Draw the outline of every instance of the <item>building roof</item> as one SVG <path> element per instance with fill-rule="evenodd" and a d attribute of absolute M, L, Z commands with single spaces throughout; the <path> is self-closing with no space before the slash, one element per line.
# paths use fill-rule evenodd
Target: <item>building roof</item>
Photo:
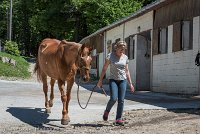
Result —
<path fill-rule="evenodd" d="M 136 12 L 132 14 L 129 16 L 125 17 L 120 20 L 113 23 L 100 29 L 88 36 L 84 38 L 79 42 L 82 43 L 85 41 L 85 40 L 90 38 L 99 34 L 101 34 L 106 31 L 118 26 L 122 24 L 123 24 L 123 23 L 138 17 L 150 11 L 155 10 L 159 8 L 172 2 L 172 1 L 176 1 L 174 0 L 158 0 L 154 2 L 153 2 L 150 4 L 142 8 Z"/>

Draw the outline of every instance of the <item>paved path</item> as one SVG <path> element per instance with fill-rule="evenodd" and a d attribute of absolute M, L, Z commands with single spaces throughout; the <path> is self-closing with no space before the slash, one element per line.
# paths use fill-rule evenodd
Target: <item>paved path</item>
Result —
<path fill-rule="evenodd" d="M 30 82 L 10 81 L 0 80 L 0 125 L 19 124 L 29 124 L 33 126 L 40 124 L 43 124 L 53 126 L 60 126 L 61 113 L 62 109 L 62 104 L 60 98 L 60 94 L 56 85 L 55 87 L 55 96 L 54 105 L 52 109 L 52 113 L 48 114 L 44 113 L 44 96 L 42 90 L 42 84 L 35 82 Z M 200 103 L 199 99 L 195 99 L 183 98 L 175 96 L 170 96 L 165 94 L 148 92 L 137 92 L 133 94 L 127 92 L 125 103 L 125 110 L 142 109 L 165 109 L 188 108 L 200 108 Z M 97 90 L 97 92 L 94 92 L 91 99 L 87 109 L 84 110 L 80 108 L 77 102 L 77 85 L 75 84 L 72 90 L 72 97 L 70 103 L 69 110 L 69 114 L 71 118 L 70 124 L 83 123 L 98 121 L 102 121 L 102 114 L 104 110 L 109 97 L 110 96 L 106 97 L 101 90 Z M 84 106 L 90 94 L 90 91 L 94 85 L 85 85 L 81 87 L 80 94 L 80 98 L 81 102 Z M 110 118 L 111 120 L 115 118 L 116 104 L 112 109 Z M 107 86 L 105 86 L 106 92 L 109 94 Z"/>

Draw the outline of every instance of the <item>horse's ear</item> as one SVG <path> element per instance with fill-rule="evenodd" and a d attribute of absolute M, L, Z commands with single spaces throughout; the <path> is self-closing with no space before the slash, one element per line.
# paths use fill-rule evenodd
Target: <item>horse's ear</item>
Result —
<path fill-rule="evenodd" d="M 81 52 L 86 46 L 86 44 L 82 44 L 81 48 Z"/>

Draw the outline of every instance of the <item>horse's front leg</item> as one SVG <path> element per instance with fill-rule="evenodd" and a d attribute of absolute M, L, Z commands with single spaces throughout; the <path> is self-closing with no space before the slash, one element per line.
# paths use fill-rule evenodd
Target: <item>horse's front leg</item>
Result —
<path fill-rule="evenodd" d="M 62 116 L 61 123 L 63 125 L 67 125 L 69 121 L 69 119 L 66 108 L 67 97 L 65 93 L 65 81 L 59 80 L 58 79 L 58 84 L 61 95 L 61 100 L 63 104 Z"/>
<path fill-rule="evenodd" d="M 68 113 L 68 108 L 71 97 L 71 90 L 75 80 L 75 78 L 73 78 L 67 81 L 67 100 L 66 105 L 67 115 Z M 70 118 L 69 117 L 69 119 L 70 119 Z"/>
<path fill-rule="evenodd" d="M 52 107 L 53 106 L 54 92 L 54 88 L 55 80 L 51 78 L 50 84 L 51 86 L 51 91 L 50 95 L 49 106 Z"/>

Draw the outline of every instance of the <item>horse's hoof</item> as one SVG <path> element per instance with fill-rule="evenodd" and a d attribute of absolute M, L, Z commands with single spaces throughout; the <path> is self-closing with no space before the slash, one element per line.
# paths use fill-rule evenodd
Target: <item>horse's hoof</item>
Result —
<path fill-rule="evenodd" d="M 68 125 L 68 124 L 70 121 L 71 120 L 63 119 L 61 121 L 62 126 L 63 125 Z"/>
<path fill-rule="evenodd" d="M 51 109 L 46 109 L 46 113 L 51 113 Z"/>
<path fill-rule="evenodd" d="M 53 107 L 53 101 L 49 101 L 49 107 Z"/>

